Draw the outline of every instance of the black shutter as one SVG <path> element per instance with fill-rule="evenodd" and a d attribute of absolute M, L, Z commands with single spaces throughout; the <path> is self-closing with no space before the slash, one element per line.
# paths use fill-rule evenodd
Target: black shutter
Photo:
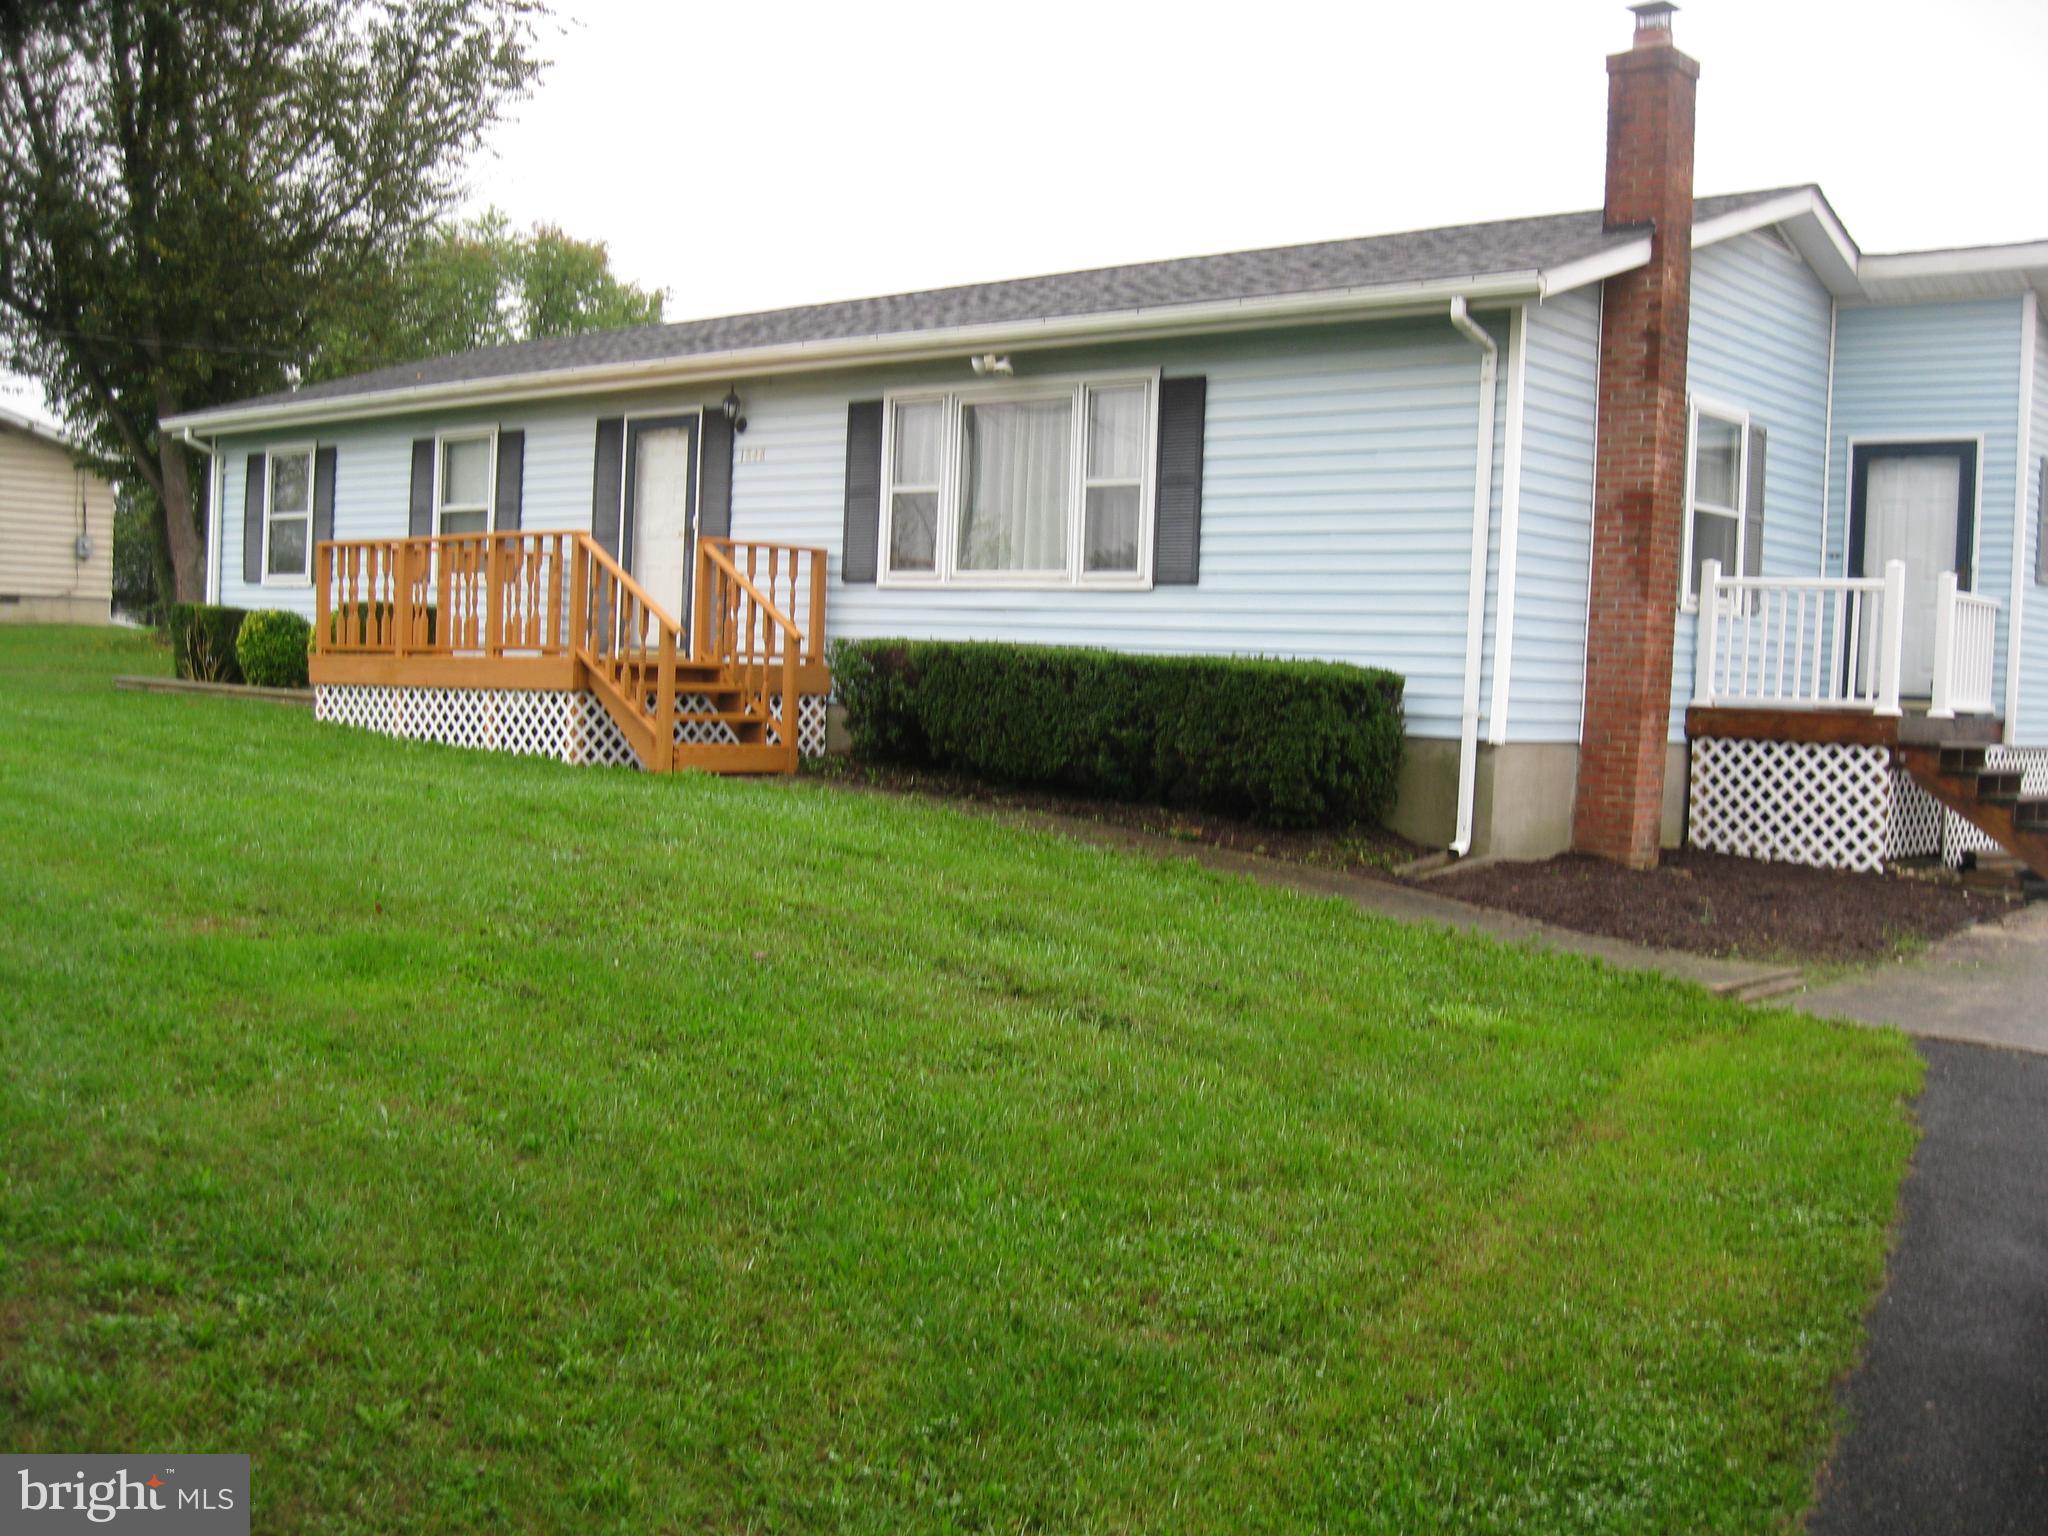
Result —
<path fill-rule="evenodd" d="M 1157 585 L 1198 583 L 1200 557 L 1200 530 L 1206 399 L 1205 377 L 1164 379 L 1160 384 L 1153 582 Z"/>
<path fill-rule="evenodd" d="M 1765 519 L 1766 487 L 1767 432 L 1762 426 L 1751 425 L 1748 435 L 1748 458 L 1742 576 L 1753 577 L 1762 575 Z"/>
<path fill-rule="evenodd" d="M 711 407 L 704 412 L 702 420 L 700 487 L 698 530 L 701 536 L 723 538 L 730 537 L 734 447 L 733 423 L 726 418 L 721 407 Z"/>
<path fill-rule="evenodd" d="M 848 407 L 844 520 L 841 566 L 843 583 L 874 583 L 877 575 L 882 463 L 883 401 L 852 402 Z"/>
<path fill-rule="evenodd" d="M 592 534 L 597 543 L 615 560 L 620 559 L 620 522 L 623 481 L 624 423 L 622 416 L 597 420 L 595 436 Z"/>
<path fill-rule="evenodd" d="M 497 442 L 496 486 L 494 500 L 494 530 L 501 532 L 517 532 L 521 527 L 523 484 L 523 456 L 524 434 L 523 430 L 499 431 Z"/>
<path fill-rule="evenodd" d="M 247 460 L 243 517 L 243 581 L 252 584 L 260 583 L 263 577 L 264 555 L 264 516 L 266 504 L 266 476 L 267 456 L 262 453 L 250 453 Z"/>
<path fill-rule="evenodd" d="M 436 443 L 432 437 L 413 441 L 409 509 L 409 532 L 412 537 L 431 537 L 434 532 L 434 488 Z"/>
<path fill-rule="evenodd" d="M 2043 458 L 2040 467 L 2040 480 L 2036 513 L 2036 560 L 2035 579 L 2037 583 L 2048 585 L 2048 458 Z"/>
<path fill-rule="evenodd" d="M 334 507 L 337 452 L 333 446 L 317 448 L 314 458 L 314 475 L 311 536 L 316 552 L 318 543 L 334 539 Z M 309 570 L 318 575 L 317 553 L 309 561 Z"/>

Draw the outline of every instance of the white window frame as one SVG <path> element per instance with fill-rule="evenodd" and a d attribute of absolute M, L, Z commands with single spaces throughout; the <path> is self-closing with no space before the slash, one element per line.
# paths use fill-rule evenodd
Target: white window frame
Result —
<path fill-rule="evenodd" d="M 1032 590 L 1150 591 L 1155 520 L 1160 369 L 1079 373 L 954 387 L 920 387 L 885 393 L 883 407 L 882 472 L 877 581 L 882 587 Z M 1065 569 L 1044 572 L 964 571 L 957 567 L 957 534 L 961 493 L 961 425 L 965 406 L 1063 396 L 1070 398 L 1074 425 L 1071 434 Z M 1090 485 L 1123 485 L 1127 480 L 1090 480 L 1087 473 L 1088 391 L 1141 386 L 1145 392 L 1146 429 L 1140 475 L 1139 544 L 1135 571 L 1090 572 L 1083 570 L 1087 490 Z M 895 424 L 898 405 L 938 401 L 942 405 L 941 453 L 933 571 L 894 571 L 890 563 L 895 493 Z"/>
<path fill-rule="evenodd" d="M 498 429 L 494 426 L 485 428 L 452 429 L 438 433 L 435 440 L 433 527 L 436 537 L 458 536 L 445 534 L 443 528 L 444 515 L 451 510 L 458 515 L 482 511 L 484 520 L 483 535 L 495 530 L 495 500 L 498 458 Z M 448 444 L 481 441 L 488 443 L 488 460 L 484 501 L 481 507 L 470 505 L 448 508 L 444 504 L 445 463 Z"/>
<path fill-rule="evenodd" d="M 315 560 L 313 533 L 315 503 L 317 498 L 317 444 L 305 443 L 273 447 L 266 455 L 263 482 L 263 541 L 260 585 L 268 587 L 302 587 L 311 585 Z M 272 572 L 270 555 L 272 527 L 282 520 L 303 521 L 306 530 L 304 567 L 298 572 Z M 306 505 L 303 512 L 277 513 L 273 505 L 276 467 L 280 459 L 302 456 L 306 462 Z"/>
<path fill-rule="evenodd" d="M 1694 588 L 1694 524 L 1700 509 L 1696 504 L 1696 475 L 1699 420 L 1703 414 L 1738 428 L 1738 458 L 1736 480 L 1736 507 L 1732 514 L 1720 507 L 1705 507 L 1708 516 L 1733 516 L 1736 524 L 1735 559 L 1732 570 L 1723 571 L 1724 576 L 1741 576 L 1745 568 L 1749 484 L 1750 414 L 1746 409 L 1706 397 L 1693 397 L 1689 399 L 1681 573 L 1681 608 L 1687 613 L 1697 612 L 1699 597 Z"/>

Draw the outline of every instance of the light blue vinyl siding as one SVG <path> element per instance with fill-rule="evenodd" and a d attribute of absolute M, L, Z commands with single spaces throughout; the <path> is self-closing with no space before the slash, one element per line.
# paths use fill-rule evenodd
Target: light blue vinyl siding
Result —
<path fill-rule="evenodd" d="M 1200 582 L 1143 593 L 953 590 L 831 585 L 827 630 L 845 637 L 910 636 L 1098 645 L 1133 651 L 1315 657 L 1389 667 L 1406 676 L 1409 727 L 1418 736 L 1452 736 L 1458 728 L 1469 573 L 1479 353 L 1441 320 L 1176 344 L 1148 349 L 1017 361 L 1034 372 L 1141 364 L 1208 378 Z M 926 370 L 885 377 L 761 381 L 746 391 L 750 425 L 734 475 L 734 535 L 825 545 L 836 567 L 842 532 L 846 406 L 884 390 L 957 377 Z M 1504 411 L 1505 387 L 1496 400 L 1496 434 Z"/>
<path fill-rule="evenodd" d="M 408 532 L 412 440 L 477 425 L 525 431 L 522 525 L 530 529 L 586 529 L 590 526 L 595 422 L 603 414 L 646 414 L 699 408 L 698 395 L 668 394 L 512 405 L 501 409 L 384 419 L 220 440 L 228 465 L 223 503 L 220 600 L 230 606 L 291 609 L 311 616 L 314 601 L 310 587 L 248 584 L 243 580 L 242 525 L 248 453 L 290 444 L 315 443 L 336 448 L 335 535 L 338 539 L 390 538 Z"/>
<path fill-rule="evenodd" d="M 1803 261 L 1769 230 L 1728 239 L 1695 253 L 1688 347 L 1688 383 L 1691 396 L 1742 409 L 1768 433 L 1762 573 L 1769 576 L 1819 575 L 1823 558 L 1831 296 Z M 1675 622 L 1671 740 L 1683 740 L 1684 710 L 1693 693 L 1696 614 L 1680 611 Z"/>
<path fill-rule="evenodd" d="M 1827 569 L 1838 574 L 1846 569 L 1850 442 L 1856 438 L 1984 438 L 1979 470 L 1976 589 L 2001 603 L 1994 697 L 2003 703 L 2009 611 L 2019 394 L 2021 300 L 2012 299 L 1889 307 L 1842 307 L 1837 324 L 1835 407 L 1831 448 Z"/>
<path fill-rule="evenodd" d="M 1531 308 L 1526 328 L 1527 356 L 1513 648 L 1510 667 L 1508 740 L 1577 743 L 1581 725 L 1594 478 L 1600 314 L 1599 290 L 1591 287 Z"/>
<path fill-rule="evenodd" d="M 936 590 L 840 583 L 847 405 L 892 390 L 969 380 L 965 364 L 738 382 L 749 421 L 734 468 L 733 535 L 824 546 L 830 557 L 827 634 L 851 637 L 903 635 L 1097 645 L 1137 651 L 1328 658 L 1391 668 L 1406 676 L 1408 725 L 1419 736 L 1455 736 L 1462 692 L 1480 351 L 1439 318 L 1016 357 L 1020 374 L 1159 367 L 1169 374 L 1208 377 L 1200 583 L 1138 592 Z M 312 439 L 337 448 L 335 537 L 389 537 L 406 531 L 412 439 L 479 422 L 527 431 L 523 523 L 528 529 L 589 527 L 595 420 L 606 414 L 650 414 L 715 402 L 725 385 L 697 394 L 554 402 L 223 440 L 228 463 L 222 542 L 222 602 L 312 611 L 308 587 L 251 587 L 240 580 L 243 485 L 248 451 Z M 1496 530 L 1506 391 L 1506 317 L 1482 316 L 1503 349 L 1495 411 L 1494 521 Z"/>
<path fill-rule="evenodd" d="M 2048 311 L 2037 313 L 2030 435 L 2027 460 L 2020 468 L 2022 490 L 2025 499 L 2021 629 L 2021 688 L 2015 742 L 2026 746 L 2048 746 L 2048 586 L 2034 581 L 2040 528 L 2043 462 L 2048 459 Z"/>

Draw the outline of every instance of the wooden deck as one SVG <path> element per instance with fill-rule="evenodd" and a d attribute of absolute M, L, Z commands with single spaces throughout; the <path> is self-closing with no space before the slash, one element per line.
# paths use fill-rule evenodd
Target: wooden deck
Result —
<path fill-rule="evenodd" d="M 698 543 L 690 635 L 586 533 L 521 532 L 373 541 L 328 541 L 317 547 L 315 646 L 309 668 L 312 685 L 587 692 L 598 698 L 643 766 L 661 773 L 689 767 L 724 773 L 790 773 L 797 767 L 796 700 L 831 690 L 824 656 L 825 552 L 817 548 L 706 538 Z"/>
<path fill-rule="evenodd" d="M 1686 733 L 1689 740 L 1707 737 L 1763 741 L 1876 745 L 1897 748 L 1909 745 L 1995 744 L 2003 740 L 2003 722 L 1997 715 L 1977 714 L 1934 720 L 1925 713 L 1910 711 L 1891 716 L 1847 709 L 1693 706 L 1686 711 Z"/>

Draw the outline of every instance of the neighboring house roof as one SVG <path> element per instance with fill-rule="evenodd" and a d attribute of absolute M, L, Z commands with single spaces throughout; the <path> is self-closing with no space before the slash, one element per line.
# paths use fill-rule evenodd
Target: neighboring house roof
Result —
<path fill-rule="evenodd" d="M 963 349 L 1008 348 L 1255 323 L 1276 324 L 1443 303 L 1453 292 L 1474 299 L 1548 298 L 1647 262 L 1650 236 L 1644 227 L 1608 230 L 1598 209 L 1580 212 L 1122 266 L 520 343 L 421 360 L 167 418 L 173 430 L 218 431 L 505 399 L 901 360 Z M 1815 185 L 1705 197 L 1695 202 L 1696 245 L 1780 221 L 1825 282 L 1840 296 L 1857 297 L 1860 256 Z"/>
<path fill-rule="evenodd" d="M 0 427 L 16 429 L 68 451 L 77 452 L 77 444 L 67 433 L 58 427 L 0 405 Z"/>

